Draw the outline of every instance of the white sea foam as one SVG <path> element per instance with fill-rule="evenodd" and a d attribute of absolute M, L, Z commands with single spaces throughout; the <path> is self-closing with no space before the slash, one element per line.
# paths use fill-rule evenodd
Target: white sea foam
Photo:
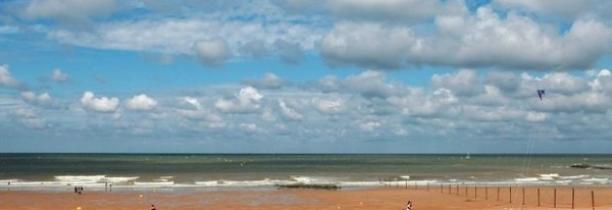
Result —
<path fill-rule="evenodd" d="M 105 182 L 114 183 L 126 183 L 130 181 L 133 181 L 139 179 L 139 177 L 137 176 L 133 177 L 106 177 L 102 180 Z"/>
<path fill-rule="evenodd" d="M 514 180 L 517 182 L 536 182 L 540 181 L 540 179 L 536 177 L 528 177 L 524 178 L 515 178 Z"/>
<path fill-rule="evenodd" d="M 587 178 L 590 176 L 588 175 L 575 175 L 571 176 L 559 176 L 559 179 L 568 180 L 583 179 Z"/>
<path fill-rule="evenodd" d="M 301 176 L 291 176 L 291 179 L 300 183 L 305 184 L 332 184 L 338 181 L 338 179 L 333 177 L 321 177 Z"/>
<path fill-rule="evenodd" d="M 540 178 L 540 180 L 553 180 L 558 178 L 559 176 L 560 175 L 556 173 L 552 173 L 550 174 L 539 174 Z"/>
<path fill-rule="evenodd" d="M 608 182 L 608 178 L 586 178 L 588 179 L 584 179 L 581 181 L 585 184 L 607 184 Z"/>
<path fill-rule="evenodd" d="M 135 187 L 170 187 L 174 185 L 174 182 L 172 181 L 165 181 L 161 182 L 135 182 L 133 183 Z"/>
<path fill-rule="evenodd" d="M 296 181 L 285 180 L 262 179 L 264 180 L 223 180 L 201 181 L 196 181 L 195 184 L 200 186 L 215 187 L 272 187 L 278 185 L 296 184 Z"/>
<path fill-rule="evenodd" d="M 12 187 L 35 188 L 62 188 L 74 186 L 82 186 L 93 188 L 104 189 L 107 183 L 112 183 L 113 187 L 126 188 L 180 188 L 184 187 L 205 188 L 244 187 L 252 187 L 256 188 L 261 187 L 267 188 L 279 185 L 302 184 L 331 184 L 343 187 L 369 187 L 390 186 L 403 187 L 408 185 L 408 187 L 417 186 L 422 187 L 428 185 L 432 187 L 440 184 L 445 185 L 454 185 L 458 184 L 490 186 L 501 185 L 583 185 L 601 185 L 612 184 L 610 181 L 611 177 L 602 176 L 596 177 L 592 177 L 589 175 L 567 175 L 563 176 L 555 173 L 549 174 L 541 174 L 531 177 L 506 178 L 498 180 L 482 180 L 465 178 L 461 179 L 425 180 L 418 180 L 398 179 L 390 181 L 368 180 L 356 180 L 348 178 L 317 176 L 291 176 L 284 179 L 274 179 L 268 178 L 256 180 L 234 180 L 230 179 L 216 180 L 206 180 L 190 182 L 175 183 L 173 176 L 163 176 L 156 179 L 148 180 L 140 180 L 139 176 L 112 177 L 108 177 L 104 175 L 68 175 L 54 176 L 52 181 L 40 180 L 4 179 L 0 180 L 0 188 Z M 11 185 L 7 185 L 10 180 Z"/>
<path fill-rule="evenodd" d="M 75 175 L 77 176 L 71 175 L 64 175 L 60 176 L 55 176 L 55 180 L 68 183 L 74 182 L 78 183 L 89 182 L 95 183 L 100 181 L 105 178 L 105 175 Z"/>

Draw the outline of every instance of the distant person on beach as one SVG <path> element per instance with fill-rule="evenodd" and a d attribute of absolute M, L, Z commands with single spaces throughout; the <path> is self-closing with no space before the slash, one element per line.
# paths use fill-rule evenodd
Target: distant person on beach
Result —
<path fill-rule="evenodd" d="M 403 209 L 406 210 L 412 210 L 412 208 L 413 206 L 411 201 L 409 200 L 407 203 L 405 208 Z"/>
<path fill-rule="evenodd" d="M 74 192 L 75 194 L 78 193 L 78 188 L 76 185 L 74 188 Z"/>
<path fill-rule="evenodd" d="M 151 210 L 156 210 L 155 204 L 154 206 L 152 203 L 151 208 Z"/>

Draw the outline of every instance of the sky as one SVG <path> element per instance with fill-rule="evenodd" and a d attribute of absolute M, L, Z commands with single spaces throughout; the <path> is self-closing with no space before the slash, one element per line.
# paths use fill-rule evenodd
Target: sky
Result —
<path fill-rule="evenodd" d="M 609 153 L 612 149 L 612 6 L 612 1 L 602 0 L 288 0 L 3 0 L 0 4 L 0 152 L 267 153 Z M 546 90 L 541 100 L 536 93 L 539 89 Z"/>

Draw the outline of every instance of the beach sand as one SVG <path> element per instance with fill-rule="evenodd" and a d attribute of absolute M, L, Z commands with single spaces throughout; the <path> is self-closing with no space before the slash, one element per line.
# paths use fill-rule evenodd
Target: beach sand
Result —
<path fill-rule="evenodd" d="M 525 188 L 525 205 L 522 205 L 522 187 L 513 187 L 513 204 L 509 202 L 508 187 L 500 187 L 499 201 L 497 201 L 497 187 L 488 187 L 485 201 L 485 188 L 478 188 L 474 199 L 474 187 L 468 187 L 468 196 L 465 195 L 465 188 L 460 187 L 458 191 L 454 185 L 449 192 L 448 187 L 444 187 L 442 194 L 439 187 L 432 187 L 428 190 L 424 189 L 384 188 L 368 189 L 318 190 L 296 189 L 257 190 L 183 191 L 167 192 L 139 191 L 121 192 L 86 192 L 82 195 L 76 195 L 70 192 L 10 191 L 0 191 L 0 210 L 65 209 L 98 210 L 148 210 L 151 204 L 155 204 L 158 210 L 189 210 L 193 209 L 238 210 L 263 209 L 269 210 L 292 209 L 306 210 L 343 209 L 382 210 L 384 209 L 397 210 L 402 209 L 407 200 L 412 200 L 416 210 L 435 209 L 435 210 L 466 209 L 553 209 L 553 188 L 540 188 L 540 196 L 541 207 L 537 207 L 537 187 Z M 575 209 L 591 209 L 591 189 L 595 192 L 596 209 L 612 209 L 612 188 L 596 187 L 584 187 L 575 189 Z M 558 187 L 557 192 L 557 208 L 571 209 L 571 187 Z"/>

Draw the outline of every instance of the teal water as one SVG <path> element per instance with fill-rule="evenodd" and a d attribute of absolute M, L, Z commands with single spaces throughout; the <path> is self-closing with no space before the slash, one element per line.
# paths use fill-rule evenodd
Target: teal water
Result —
<path fill-rule="evenodd" d="M 316 183 L 320 182 L 362 186 L 373 186 L 385 181 L 400 181 L 404 180 L 430 182 L 457 182 L 506 183 L 605 184 L 612 183 L 612 170 L 600 169 L 581 169 L 568 167 L 573 164 L 582 163 L 599 166 L 612 166 L 612 155 L 471 155 L 468 159 L 465 154 L 457 155 L 387 155 L 341 154 L 309 155 L 289 154 L 276 155 L 266 154 L 223 155 L 209 154 L 0 154 L 0 186 L 4 183 L 12 182 L 12 186 L 59 186 L 80 184 L 98 186 L 104 183 L 113 183 L 117 186 L 154 186 L 158 187 L 185 186 L 215 187 L 230 186 L 269 186 L 276 183 L 295 182 Z"/>

